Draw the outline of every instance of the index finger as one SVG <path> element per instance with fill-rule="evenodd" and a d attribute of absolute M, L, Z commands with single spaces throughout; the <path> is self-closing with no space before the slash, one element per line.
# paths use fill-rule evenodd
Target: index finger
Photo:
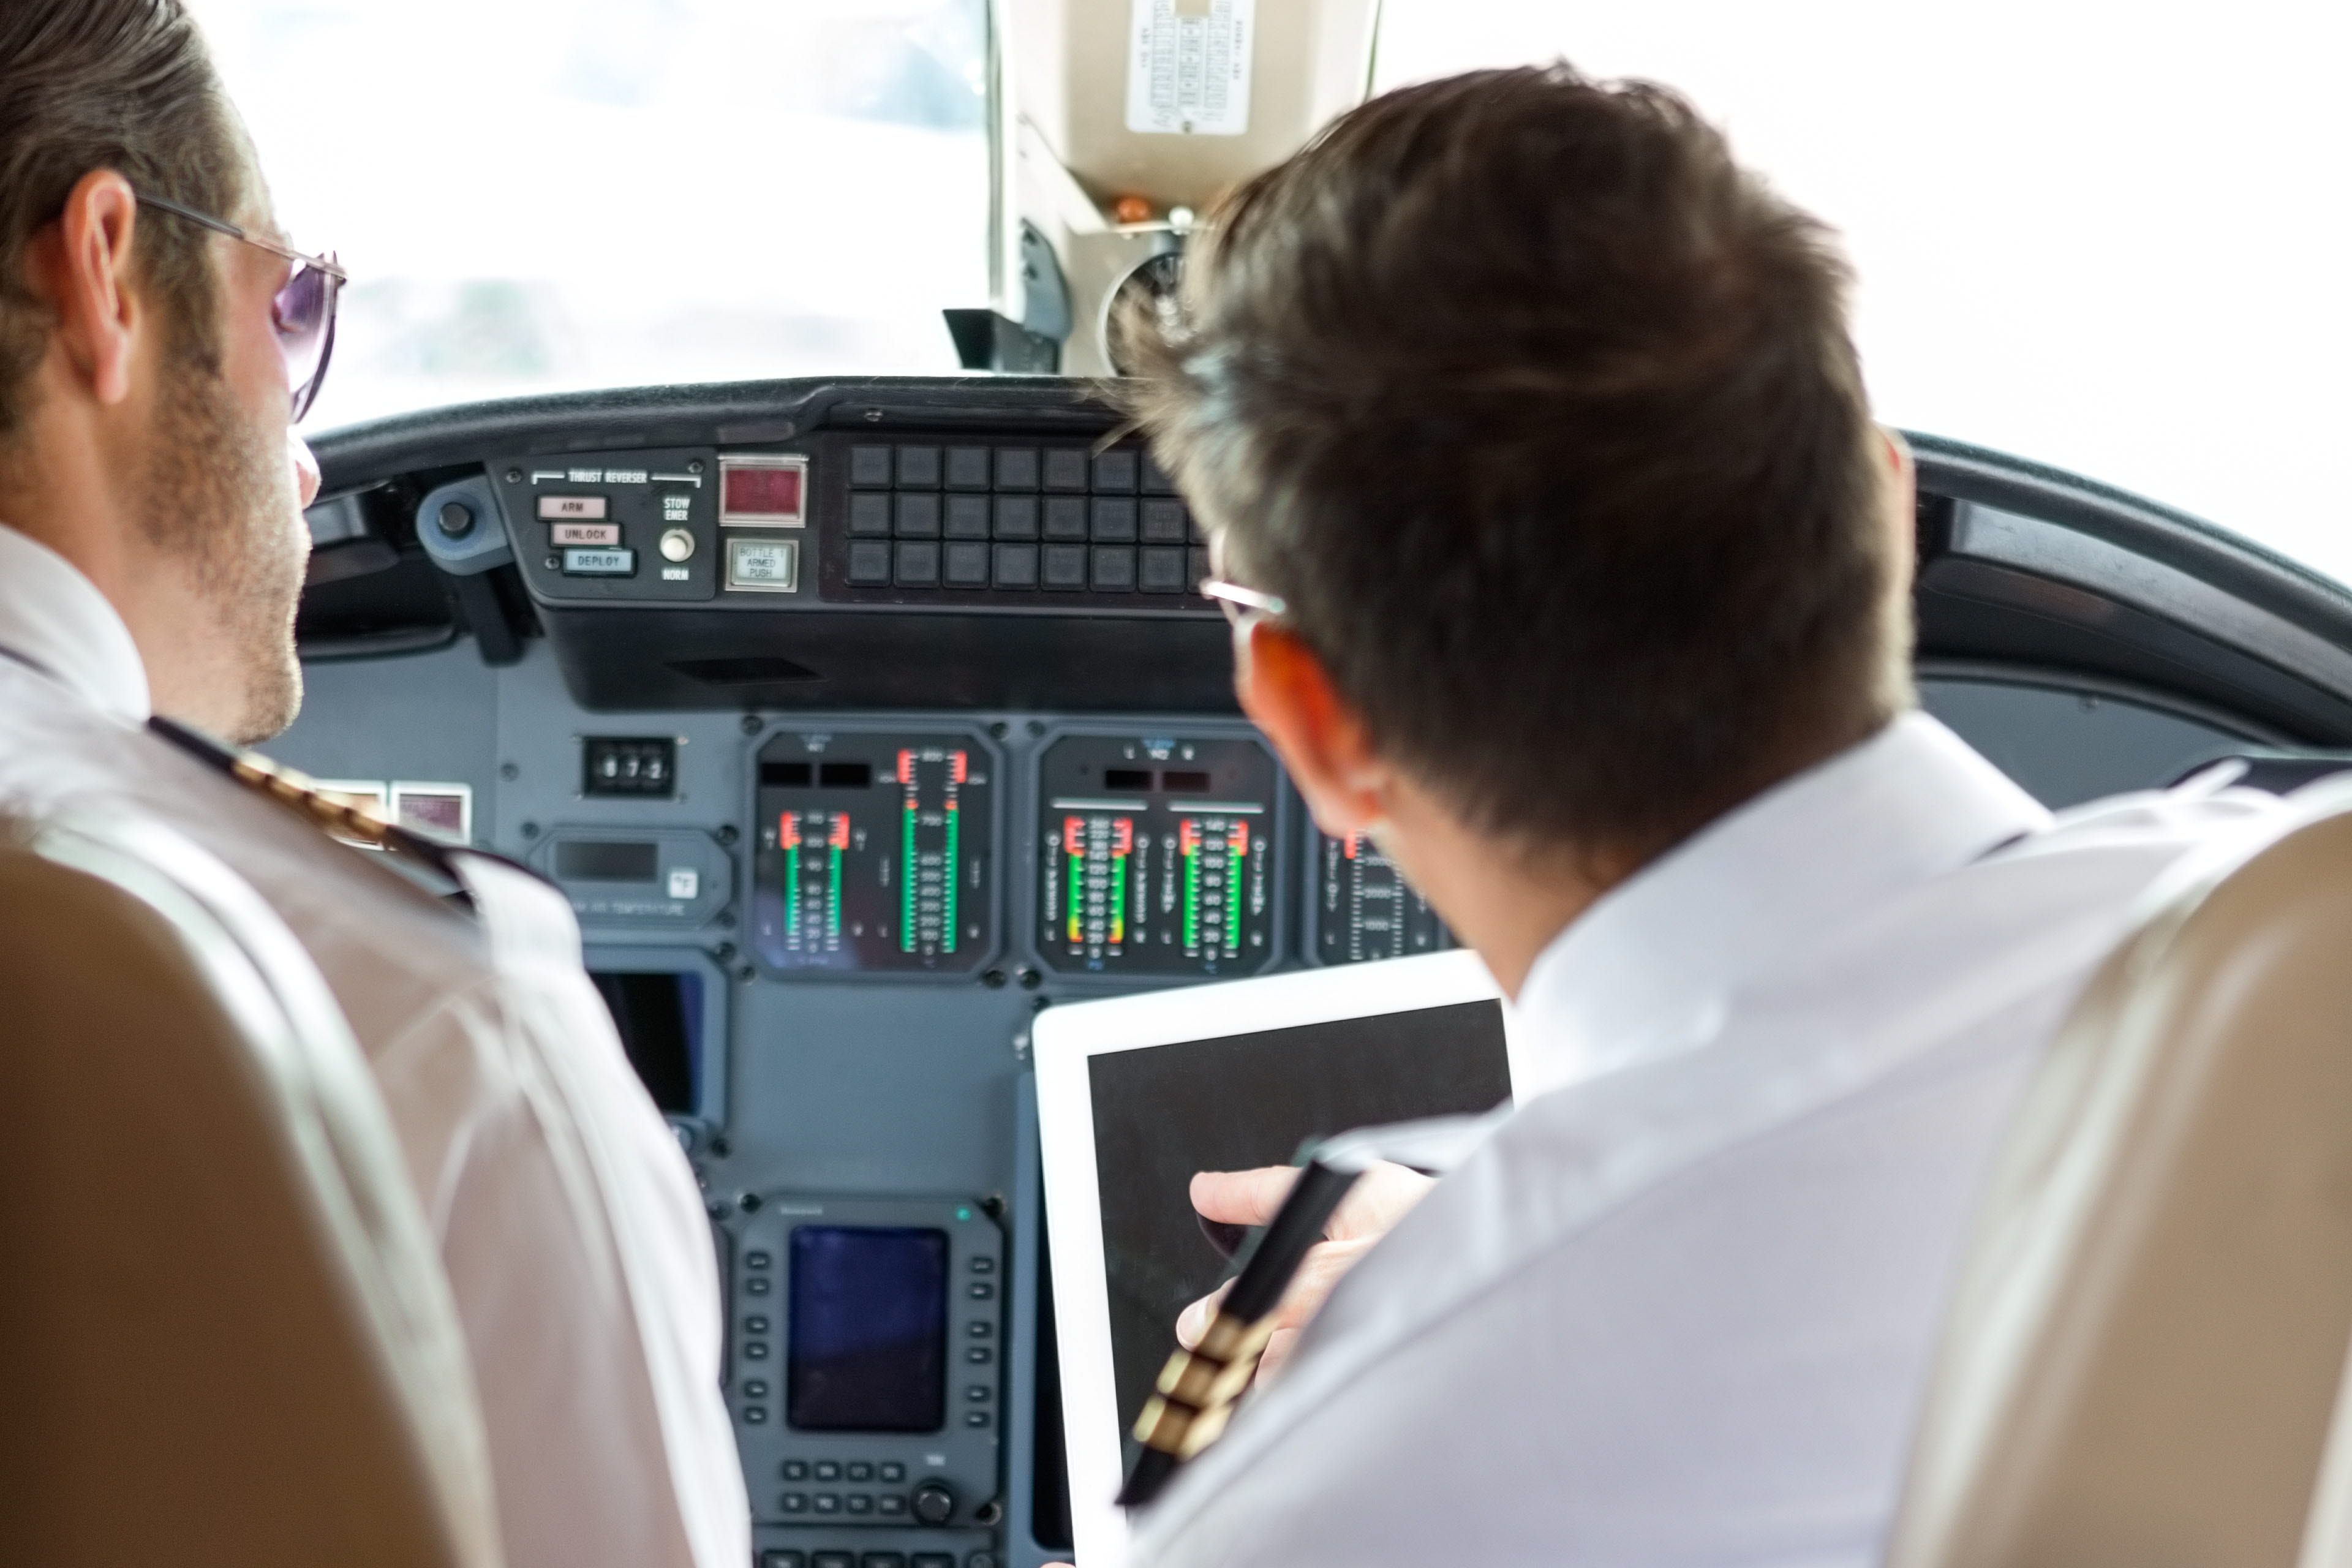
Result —
<path fill-rule="evenodd" d="M 1297 1168 L 1286 1165 L 1264 1167 L 1237 1172 L 1200 1172 L 1191 1179 L 1190 1198 L 1197 1212 L 1209 1219 L 1246 1226 L 1265 1225 L 1272 1219 L 1297 1178 Z"/>

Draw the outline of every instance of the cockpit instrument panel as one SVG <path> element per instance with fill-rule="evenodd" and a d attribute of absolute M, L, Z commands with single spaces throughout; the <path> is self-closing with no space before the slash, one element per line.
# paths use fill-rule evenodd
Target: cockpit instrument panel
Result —
<path fill-rule="evenodd" d="M 1281 783 L 1274 760 L 1259 742 L 1246 738 L 1082 734 L 1064 736 L 1045 750 L 1039 761 L 1039 950 L 1047 965 L 1062 973 L 1150 975 L 1235 976 L 1261 972 L 1278 956 L 1276 876 L 1283 823 Z"/>
<path fill-rule="evenodd" d="M 1314 837 L 1308 952 L 1316 962 L 1328 965 L 1415 955 L 1454 948 L 1458 943 L 1437 914 L 1367 835 L 1356 834 L 1341 838 L 1318 832 Z"/>
<path fill-rule="evenodd" d="M 830 730 L 780 733 L 761 747 L 757 758 L 758 848 L 753 902 L 753 942 L 761 959 L 774 971 L 967 973 L 984 964 L 995 948 L 992 805 L 996 759 L 980 737 L 965 732 L 847 731 Z"/>

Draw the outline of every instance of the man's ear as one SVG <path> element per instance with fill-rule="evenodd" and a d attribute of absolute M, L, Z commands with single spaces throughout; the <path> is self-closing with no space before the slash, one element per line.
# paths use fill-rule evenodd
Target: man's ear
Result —
<path fill-rule="evenodd" d="M 149 317 L 134 284 L 133 239 L 138 220 L 137 200 L 131 185 L 120 174 L 101 169 L 86 174 L 70 191 L 58 219 L 37 234 L 27 254 L 28 281 L 55 314 L 56 346 L 89 396 L 104 405 L 119 405 L 131 395 L 133 365 Z"/>
<path fill-rule="evenodd" d="M 1341 837 L 1373 827 L 1387 817 L 1391 772 L 1375 752 L 1361 721 L 1336 689 L 1318 658 L 1294 637 L 1271 622 L 1257 620 L 1236 643 L 1236 689 L 1243 708 L 1274 744 L 1318 825 L 1328 833 Z"/>
<path fill-rule="evenodd" d="M 1897 580 L 1907 584 L 1911 579 L 1916 551 L 1916 476 L 1914 454 L 1899 432 L 1881 426 L 1875 430 L 1884 466 L 1884 489 L 1886 524 L 1892 531 L 1901 570 L 1896 574 Z"/>

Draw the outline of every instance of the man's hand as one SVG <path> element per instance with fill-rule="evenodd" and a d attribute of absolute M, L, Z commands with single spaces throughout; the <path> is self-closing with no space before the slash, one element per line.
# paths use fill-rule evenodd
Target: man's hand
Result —
<path fill-rule="evenodd" d="M 1267 1378 L 1290 1353 L 1300 1330 L 1314 1316 L 1342 1276 L 1428 1193 L 1433 1180 L 1402 1166 L 1384 1162 L 1372 1167 L 1354 1186 L 1326 1226 L 1327 1239 L 1310 1250 L 1276 1312 L 1275 1331 L 1259 1363 L 1258 1378 Z M 1196 1211 L 1206 1219 L 1247 1226 L 1267 1224 L 1286 1196 L 1298 1173 L 1295 1167 L 1276 1166 L 1237 1172 L 1201 1172 L 1191 1180 L 1190 1195 Z M 1186 1307 L 1176 1324 L 1179 1340 L 1189 1350 L 1199 1343 L 1229 1285 Z"/>

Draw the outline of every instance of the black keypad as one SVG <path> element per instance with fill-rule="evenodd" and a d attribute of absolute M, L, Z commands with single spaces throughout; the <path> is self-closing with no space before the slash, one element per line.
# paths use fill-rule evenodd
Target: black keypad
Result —
<path fill-rule="evenodd" d="M 742 1409 L 741 1414 L 746 1424 L 756 1425 L 765 1424 L 768 1417 L 766 1408 L 757 1405 L 750 1405 Z"/>
<path fill-rule="evenodd" d="M 796 1515 L 807 1512 L 810 1506 L 810 1500 L 805 1494 L 798 1492 L 787 1492 L 779 1498 L 779 1508 L 781 1512 Z"/>
<path fill-rule="evenodd" d="M 806 1555 L 798 1550 L 783 1549 L 772 1549 L 761 1552 L 759 1561 L 761 1568 L 806 1568 Z"/>
<path fill-rule="evenodd" d="M 991 502 L 987 496 L 958 494 L 946 497 L 944 532 L 949 539 L 988 539 L 991 531 Z"/>
<path fill-rule="evenodd" d="M 814 1466 L 814 1478 L 820 1480 L 838 1480 L 841 1477 L 841 1468 L 837 1462 L 821 1461 Z"/>
<path fill-rule="evenodd" d="M 992 1350 L 985 1346 L 972 1346 L 967 1348 L 966 1358 L 969 1364 L 987 1364 L 992 1361 Z"/>
<path fill-rule="evenodd" d="M 867 1494 L 851 1494 L 845 1498 L 846 1511 L 853 1515 L 865 1515 L 870 1513 L 873 1508 L 873 1499 Z"/>
<path fill-rule="evenodd" d="M 1043 485 L 1048 490 L 1084 492 L 1089 488 L 1089 464 L 1087 452 L 1082 448 L 1049 448 L 1043 453 Z"/>
<path fill-rule="evenodd" d="M 943 1552 L 916 1552 L 910 1559 L 910 1568 L 957 1568 L 953 1554 Z"/>
<path fill-rule="evenodd" d="M 897 450 L 896 482 L 902 489 L 936 489 L 941 482 L 941 455 L 940 447 L 929 446 L 901 446 Z"/>
<path fill-rule="evenodd" d="M 991 482 L 991 453 L 987 447 L 952 447 L 948 449 L 945 459 L 945 484 L 950 489 L 988 489 Z"/>
<path fill-rule="evenodd" d="M 1181 594 L 1188 590 L 1186 552 L 1180 546 L 1148 546 L 1141 550 L 1139 585 L 1146 593 Z"/>
<path fill-rule="evenodd" d="M 754 1250 L 747 1254 L 745 1260 L 747 1268 L 755 1270 L 766 1270 L 772 1266 L 772 1256 L 764 1250 Z"/>
<path fill-rule="evenodd" d="M 972 1338 L 989 1338 L 992 1336 L 992 1325 L 983 1321 L 976 1321 L 968 1324 L 967 1331 L 968 1335 Z"/>
<path fill-rule="evenodd" d="M 811 1568 L 856 1568 L 855 1553 L 847 1551 L 820 1551 L 812 1554 Z"/>
<path fill-rule="evenodd" d="M 887 1462 L 881 1465 L 879 1468 L 880 1479 L 886 1482 L 900 1482 L 904 1480 L 907 1473 L 904 1465 L 897 1462 Z"/>
<path fill-rule="evenodd" d="M 747 1293 L 752 1295 L 764 1295 L 770 1290 L 770 1281 L 762 1278 L 754 1278 L 746 1281 L 744 1287 Z M 884 544 L 881 548 L 887 551 L 887 546 Z"/>
<path fill-rule="evenodd" d="M 1038 500 L 1033 496 L 999 496 L 994 499 L 994 531 L 996 538 L 1010 540 L 1034 540 L 1039 535 Z"/>
<path fill-rule="evenodd" d="M 1038 546 L 1027 544 L 998 544 L 993 547 L 993 582 L 996 586 L 1007 588 L 1034 588 L 1038 583 Z"/>
<path fill-rule="evenodd" d="M 742 1355 L 749 1360 L 761 1360 L 766 1358 L 770 1350 L 764 1342 L 750 1341 L 743 1343 L 740 1348 Z"/>
<path fill-rule="evenodd" d="M 1039 455 L 1036 449 L 1025 447 L 1002 447 L 995 452 L 995 487 L 1001 490 L 1035 490 L 1040 483 Z"/>
<path fill-rule="evenodd" d="M 941 498 L 936 494 L 921 493 L 901 493 L 895 498 L 895 532 L 900 538 L 937 538 L 941 531 Z"/>
<path fill-rule="evenodd" d="M 1136 550 L 1128 547 L 1097 545 L 1091 552 L 1091 584 L 1096 589 L 1105 591 L 1131 591 L 1136 585 Z M 971 1289 L 976 1296 L 988 1288 L 975 1285 Z"/>
<path fill-rule="evenodd" d="M 969 1260 L 968 1267 L 969 1272 L 977 1275 L 984 1275 L 992 1274 L 995 1269 L 995 1259 L 985 1256 L 975 1256 Z"/>
<path fill-rule="evenodd" d="M 835 1515 L 841 1511 L 842 1500 L 839 1495 L 832 1493 L 818 1493 L 812 1498 L 813 1511 L 819 1515 Z"/>
<path fill-rule="evenodd" d="M 782 1467 L 782 1479 L 789 1480 L 806 1479 L 809 1474 L 809 1464 L 803 1460 L 786 1460 Z"/>
<path fill-rule="evenodd" d="M 1138 504 L 1130 498 L 1097 497 L 1091 503 L 1091 538 L 1099 542 L 1133 542 L 1138 535 Z"/>
<path fill-rule="evenodd" d="M 1131 450 L 1111 450 L 1096 455 L 1093 463 L 1093 488 L 1098 492 L 1132 492 L 1137 489 L 1139 474 L 1139 455 Z"/>
<path fill-rule="evenodd" d="M 901 542 L 895 546 L 895 580 L 899 585 L 915 586 L 935 585 L 940 580 L 940 549 L 936 542 Z"/>
<path fill-rule="evenodd" d="M 988 1412 L 981 1410 L 967 1411 L 965 1421 L 967 1427 L 980 1429 L 988 1427 L 991 1424 L 991 1417 Z"/>
<path fill-rule="evenodd" d="M 762 1380 L 750 1380 L 743 1384 L 743 1392 L 748 1398 L 760 1399 L 766 1397 L 769 1392 L 769 1385 Z"/>
<path fill-rule="evenodd" d="M 864 1462 L 853 1462 L 846 1466 L 845 1474 L 847 1479 L 854 1482 L 866 1482 L 873 1480 L 875 1472 L 873 1464 Z"/>
<path fill-rule="evenodd" d="M 908 1502 L 904 1497 L 895 1494 L 883 1494 L 877 1499 L 877 1510 L 880 1516 L 893 1518 L 904 1516 L 908 1510 Z"/>
<path fill-rule="evenodd" d="M 861 444 L 849 447 L 848 535 L 843 567 L 850 585 L 980 591 L 1186 595 L 1202 574 L 1198 526 L 1161 468 L 1139 447 L 950 445 L 914 442 L 896 445 Z"/>
<path fill-rule="evenodd" d="M 992 1397 L 992 1389 L 983 1384 L 967 1386 L 966 1393 L 967 1401 L 974 1404 L 986 1402 Z"/>
<path fill-rule="evenodd" d="M 1166 499 L 1147 499 L 1140 503 L 1140 537 L 1147 542 L 1182 544 L 1187 539 L 1187 521 L 1181 502 Z"/>
<path fill-rule="evenodd" d="M 743 1330 L 749 1333 L 765 1333 L 769 1328 L 769 1321 L 762 1316 L 748 1316 L 743 1321 Z"/>
<path fill-rule="evenodd" d="M 907 1559 L 904 1553 L 894 1552 L 868 1552 L 862 1554 L 859 1568 L 907 1568 Z"/>

